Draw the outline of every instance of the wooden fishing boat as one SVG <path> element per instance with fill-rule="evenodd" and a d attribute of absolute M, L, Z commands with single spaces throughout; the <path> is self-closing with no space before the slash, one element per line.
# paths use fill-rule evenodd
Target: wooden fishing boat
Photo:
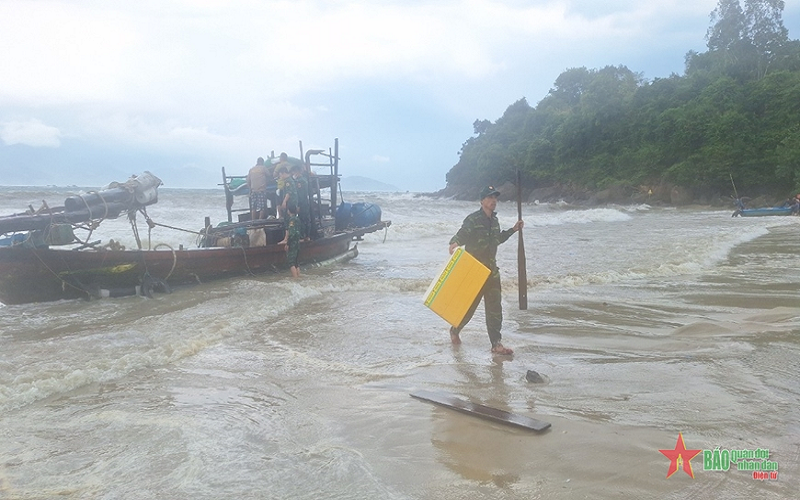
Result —
<path fill-rule="evenodd" d="M 283 238 L 283 222 L 274 218 L 249 221 L 249 208 L 235 209 L 234 198 L 248 193 L 240 188 L 242 176 L 227 176 L 223 168 L 223 185 L 227 200 L 228 220 L 213 228 L 207 217 L 202 230 L 197 231 L 200 241 L 198 248 L 173 247 L 162 244 L 143 250 L 135 226 L 135 213 L 142 213 L 151 228 L 160 225 L 147 217 L 146 206 L 157 201 L 156 189 L 162 181 L 148 172 L 121 185 L 76 199 L 60 207 L 42 209 L 0 218 L 0 257 L 0 302 L 8 305 L 76 298 L 86 299 L 137 294 L 151 296 L 155 292 L 169 292 L 174 287 L 224 278 L 280 271 L 288 268 L 285 246 L 277 243 Z M 311 190 L 313 238 L 300 243 L 298 261 L 301 266 L 354 258 L 358 253 L 353 241 L 361 239 L 363 235 L 388 228 L 392 222 L 380 220 L 380 213 L 359 225 L 352 225 L 352 217 L 342 218 L 341 209 L 336 212 L 338 177 L 338 140 L 334 152 L 310 151 L 305 156 L 308 170 L 321 165 L 330 169 L 329 173 L 311 175 Z M 98 222 L 126 213 L 133 224 L 139 249 L 118 249 L 113 243 L 102 245 L 100 241 L 81 240 L 76 234 L 81 229 L 91 232 Z M 310 157 L 320 155 L 328 160 L 324 163 L 314 163 Z M 243 212 L 234 223 L 233 216 L 237 210 Z"/>

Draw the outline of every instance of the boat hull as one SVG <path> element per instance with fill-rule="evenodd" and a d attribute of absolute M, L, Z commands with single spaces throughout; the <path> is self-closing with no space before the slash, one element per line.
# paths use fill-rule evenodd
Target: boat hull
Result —
<path fill-rule="evenodd" d="M 32 249 L 19 246 L 0 248 L 0 302 L 8 305 L 76 298 L 88 299 L 97 296 L 101 290 L 117 291 L 122 296 L 125 290 L 132 292 L 148 278 L 172 287 L 238 276 L 280 271 L 288 267 L 284 245 L 271 244 L 266 246 L 222 248 L 170 249 L 163 246 L 156 250 L 84 251 L 53 248 Z M 369 227 L 356 229 L 300 244 L 298 262 L 302 266 L 334 259 L 348 254 L 353 239 L 388 226 L 382 222 Z"/>
<path fill-rule="evenodd" d="M 766 208 L 759 208 L 738 210 L 734 215 L 737 215 L 743 217 L 752 217 L 775 216 L 785 216 L 792 215 L 792 207 L 768 207 Z"/>

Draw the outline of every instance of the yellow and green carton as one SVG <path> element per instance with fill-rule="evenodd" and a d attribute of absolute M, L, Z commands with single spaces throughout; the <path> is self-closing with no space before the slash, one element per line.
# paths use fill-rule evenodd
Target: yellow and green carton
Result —
<path fill-rule="evenodd" d="M 458 326 L 477 296 L 490 274 L 490 270 L 462 248 L 458 247 L 442 270 L 432 282 L 424 297 L 424 304 L 452 326 Z"/>

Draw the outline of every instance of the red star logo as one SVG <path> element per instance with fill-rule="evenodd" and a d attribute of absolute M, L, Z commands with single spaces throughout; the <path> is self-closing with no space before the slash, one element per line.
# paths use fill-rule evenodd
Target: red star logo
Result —
<path fill-rule="evenodd" d="M 670 460 L 670 466 L 666 477 L 669 478 L 677 471 L 681 464 L 683 465 L 683 469 L 690 477 L 694 478 L 693 471 L 691 465 L 691 459 L 701 452 L 703 450 L 687 450 L 681 433 L 679 433 L 675 448 L 671 450 L 658 450 Z"/>

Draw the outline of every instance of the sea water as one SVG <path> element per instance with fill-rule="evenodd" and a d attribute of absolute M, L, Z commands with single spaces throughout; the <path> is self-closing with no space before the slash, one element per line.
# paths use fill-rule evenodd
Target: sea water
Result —
<path fill-rule="evenodd" d="M 584 208 L 560 204 L 524 204 L 524 243 L 527 256 L 528 310 L 517 307 L 517 234 L 499 248 L 504 314 L 503 343 L 516 351 L 513 357 L 492 357 L 481 307 L 462 333 L 462 345 L 451 346 L 446 324 L 422 304 L 425 289 L 448 258 L 448 241 L 477 203 L 419 197 L 413 194 L 344 193 L 345 201 L 378 203 L 392 226 L 358 241 L 359 257 L 345 264 L 306 268 L 296 281 L 287 274 L 249 276 L 177 289 L 170 295 L 0 306 L 0 498 L 270 499 L 629 498 L 745 497 L 786 498 L 797 496 L 800 468 L 800 217 L 732 218 L 730 210 L 658 208 L 645 205 Z M 139 233 L 144 245 L 194 246 L 205 215 L 215 223 L 226 218 L 222 191 L 162 189 L 147 214 L 160 225 L 149 231 L 139 217 Z M 776 479 L 753 479 L 753 472 L 704 470 L 703 452 L 667 478 L 670 460 L 658 450 L 674 450 L 680 432 L 688 450 L 769 450 L 769 460 L 779 465 Z M 446 391 L 473 401 L 553 423 L 551 430 L 541 435 L 471 417 L 408 397 L 415 390 Z M 19 212 L 46 199 L 52 207 L 76 190 L 49 188 L 1 188 L 0 214 Z M 135 249 L 130 223 L 123 218 L 104 221 L 90 239 L 115 239 Z M 516 221 L 516 204 L 502 200 L 496 209 L 503 229 Z M 530 384 L 525 376 L 528 369 L 542 374 L 545 384 Z"/>

